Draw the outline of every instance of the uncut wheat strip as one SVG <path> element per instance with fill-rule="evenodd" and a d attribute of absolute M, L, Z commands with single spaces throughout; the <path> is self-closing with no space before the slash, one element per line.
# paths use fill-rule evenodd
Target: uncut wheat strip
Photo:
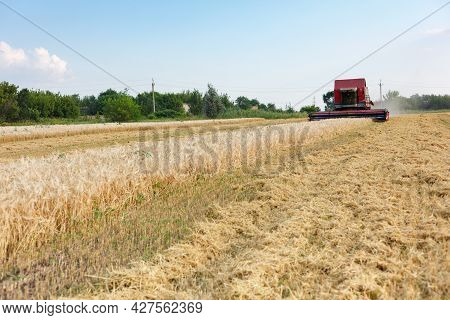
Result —
<path fill-rule="evenodd" d="M 25 231 L 31 226 L 40 225 L 36 229 L 47 230 L 49 234 L 55 232 L 73 219 L 80 220 L 88 218 L 94 208 L 115 204 L 119 207 L 124 194 L 132 194 L 141 189 L 148 188 L 154 178 L 171 176 L 180 177 L 186 174 L 201 172 L 215 172 L 232 168 L 238 168 L 244 164 L 251 166 L 265 154 L 275 155 L 278 148 L 284 144 L 288 146 L 294 142 L 307 142 L 325 135 L 331 135 L 367 122 L 351 120 L 338 120 L 318 123 L 297 123 L 216 133 L 178 139 L 174 138 L 151 143 L 143 148 L 140 144 L 79 152 L 62 157 L 55 155 L 39 159 L 24 159 L 0 166 L 0 175 L 5 189 L 0 194 L 0 215 L 4 229 L 0 243 L 1 253 L 5 255 L 15 248 L 28 245 L 35 235 Z M 289 139 L 280 139 L 281 136 L 287 137 L 289 132 Z M 243 150 L 243 140 L 247 148 Z"/>
<path fill-rule="evenodd" d="M 0 142 L 11 142 L 53 137 L 110 132 L 115 132 L 139 130 L 146 130 L 194 127 L 246 123 L 264 121 L 262 118 L 243 118 L 239 119 L 200 120 L 181 121 L 136 123 L 114 123 L 92 124 L 60 125 L 46 125 L 24 126 L 14 126 L 0 127 Z"/>
<path fill-rule="evenodd" d="M 114 128 L 118 127 L 127 129 L 126 128 L 156 127 L 156 128 L 168 126 L 175 127 L 185 125 L 210 124 L 238 123 L 243 122 L 262 121 L 262 118 L 242 118 L 240 119 L 229 119 L 207 120 L 170 121 L 164 122 L 151 122 L 117 123 L 99 123 L 95 124 L 51 125 L 16 126 L 10 126 L 0 127 L 0 136 L 12 135 L 31 134 L 38 132 L 44 132 L 48 133 L 57 132 L 67 132 L 72 131 L 81 132 L 84 130 L 110 128 Z"/>
<path fill-rule="evenodd" d="M 41 193 L 40 199 L 45 199 L 44 194 L 48 197 L 53 193 L 58 191 L 65 194 L 79 191 L 84 192 L 86 185 L 93 181 L 97 182 L 99 176 L 109 183 L 114 172 L 110 170 L 116 168 L 115 172 L 122 172 L 123 167 L 135 168 L 127 171 L 141 174 L 142 164 L 142 158 L 139 158 L 139 167 L 136 163 L 138 151 L 136 147 L 132 148 L 113 148 L 94 153 L 90 152 L 77 154 L 67 159 L 53 156 L 42 161 L 35 161 L 28 159 L 22 159 L 22 166 L 31 166 L 34 170 L 19 174 L 3 175 L 7 184 L 10 190 L 22 190 L 23 193 L 20 198 L 27 197 L 31 199 L 36 198 L 35 193 Z M 153 154 L 159 157 L 158 161 L 165 163 L 153 173 L 164 174 L 164 168 L 167 174 L 174 169 L 172 161 L 178 152 L 178 156 L 194 155 L 203 162 L 204 149 L 199 148 L 199 141 L 185 139 L 181 141 L 175 140 L 153 144 Z M 236 143 L 236 134 L 225 137 L 233 141 L 230 149 L 235 151 Z M 220 160 L 223 155 L 223 149 L 218 149 L 217 157 L 209 160 Z M 15 165 L 5 167 L 5 171 L 20 172 L 18 167 L 15 171 Z M 75 177 L 73 183 L 66 183 L 69 177 Z M 86 168 L 96 168 L 95 171 L 82 171 Z M 255 137 L 249 136 L 247 143 L 252 145 L 251 139 Z M 63 174 L 68 170 L 72 170 L 71 175 Z M 200 166 L 207 166 L 207 163 L 196 163 Z M 59 175 L 54 175 L 54 171 L 64 173 Z M 184 149 L 176 150 L 183 143 Z M 184 164 L 181 160 L 174 165 Z M 188 149 L 195 152 L 189 155 Z M 8 202 L 7 199 L 2 199 L 4 204 Z M 196 167 L 190 162 L 189 167 Z M 233 161 L 241 157 L 233 157 Z M 47 184 L 41 184 L 44 180 Z M 21 185 L 15 187 L 15 183 Z M 183 160 L 194 160 L 192 158 Z M 30 190 L 31 186 L 35 190 Z"/>
<path fill-rule="evenodd" d="M 25 197 L 32 199 L 38 194 L 40 199 L 45 199 L 55 193 L 69 194 L 73 193 L 84 192 L 87 185 L 96 185 L 100 177 L 108 183 L 116 179 L 115 175 L 125 173 L 142 174 L 142 168 L 153 167 L 156 162 L 162 164 L 151 174 L 173 174 L 173 170 L 178 170 L 187 165 L 191 168 L 196 166 L 209 165 L 204 160 L 211 162 L 216 161 L 218 165 L 223 165 L 222 159 L 227 151 L 231 150 L 231 159 L 235 161 L 241 159 L 242 155 L 235 152 L 242 145 L 240 138 L 246 136 L 245 142 L 250 147 L 255 146 L 257 132 L 268 131 L 268 128 L 264 128 L 214 135 L 205 135 L 182 139 L 170 139 L 151 144 L 149 148 L 143 147 L 151 151 L 149 159 L 140 157 L 140 145 L 136 144 L 130 147 L 117 147 L 86 151 L 64 156 L 55 155 L 41 159 L 30 159 L 24 158 L 16 162 L 1 166 L 0 168 L 3 180 L 9 191 L 14 193 L 8 200 L 8 192 L 0 194 L 3 206 L 12 199 L 24 201 Z M 262 141 L 262 147 L 269 146 L 279 139 L 279 135 L 271 135 L 268 140 Z M 204 158 L 209 155 L 203 144 L 212 146 L 216 145 L 214 157 Z M 293 128 L 297 130 L 306 127 L 306 123 L 301 125 L 275 126 L 282 129 Z M 322 133 L 319 126 L 315 126 L 307 135 L 318 136 Z M 296 138 L 300 138 L 301 132 L 294 131 Z M 193 164 L 191 160 L 201 160 Z M 251 153 L 252 149 L 250 148 L 246 151 Z M 178 156 L 180 161 L 174 162 Z M 128 168 L 127 172 L 122 170 Z M 332 128 L 329 122 L 328 127 Z M 87 169 L 96 169 L 93 171 Z"/>

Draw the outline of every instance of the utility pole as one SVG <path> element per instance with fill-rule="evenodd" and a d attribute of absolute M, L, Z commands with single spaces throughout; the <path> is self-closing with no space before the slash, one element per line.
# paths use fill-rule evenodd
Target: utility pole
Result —
<path fill-rule="evenodd" d="M 383 86 L 381 79 L 379 84 L 380 90 L 380 108 L 383 108 L 383 101 L 382 88 L 382 84 Z"/>
<path fill-rule="evenodd" d="M 313 100 L 313 105 L 315 108 L 316 104 L 316 98 L 314 95 Z"/>
<path fill-rule="evenodd" d="M 152 79 L 152 94 L 153 108 L 153 112 L 154 114 L 156 109 L 155 104 L 155 92 L 154 90 L 155 86 L 155 82 L 153 78 Z"/>

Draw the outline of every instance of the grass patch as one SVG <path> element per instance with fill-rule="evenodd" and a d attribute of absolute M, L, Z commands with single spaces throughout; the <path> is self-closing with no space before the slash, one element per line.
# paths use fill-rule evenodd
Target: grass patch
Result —
<path fill-rule="evenodd" d="M 254 109 L 245 110 L 234 108 L 235 109 L 230 109 L 220 114 L 219 118 L 225 119 L 240 118 L 254 118 L 275 119 L 279 119 L 302 118 L 307 118 L 307 113 L 293 112 L 291 113 L 287 112 L 275 112 L 260 110 L 252 110 Z"/>
<path fill-rule="evenodd" d="M 44 118 L 37 121 L 27 120 L 15 122 L 0 122 L 0 126 L 23 126 L 46 125 L 59 125 L 82 124 L 96 124 L 109 123 L 111 122 L 102 117 L 85 116 L 81 116 L 78 118 L 73 119 L 71 118 Z M 130 122 L 136 122 L 140 123 L 151 122 L 164 122 L 177 121 L 200 120 L 207 120 L 207 118 L 200 116 L 183 115 L 173 118 L 167 118 L 163 117 L 159 118 L 150 118 L 142 117 L 138 120 L 134 121 L 127 121 Z"/>
<path fill-rule="evenodd" d="M 0 121 L 0 127 L 13 126 L 59 125 L 90 124 L 96 124 L 109 123 L 112 121 L 109 121 L 102 116 L 98 117 L 92 116 L 81 116 L 75 119 L 71 118 L 44 118 L 37 121 L 30 120 L 26 120 L 15 122 L 4 122 Z M 306 113 L 292 112 L 294 113 L 284 112 L 275 112 L 260 110 L 245 110 L 234 108 L 236 109 L 230 109 L 221 114 L 216 118 L 221 119 L 248 118 L 280 119 L 300 118 L 304 118 L 308 115 Z M 187 114 L 183 114 L 175 117 L 157 117 L 153 116 L 149 117 L 142 116 L 140 119 L 133 121 L 126 121 L 129 122 L 135 123 L 158 122 L 185 121 L 200 120 L 208 120 L 209 118 L 202 116 L 196 116 Z"/>

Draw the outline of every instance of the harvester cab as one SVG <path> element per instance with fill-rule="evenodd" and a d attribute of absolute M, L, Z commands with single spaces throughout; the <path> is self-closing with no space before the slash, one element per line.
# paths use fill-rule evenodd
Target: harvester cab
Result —
<path fill-rule="evenodd" d="M 309 114 L 309 121 L 319 120 L 341 118 L 371 118 L 376 120 L 385 121 L 389 120 L 389 111 L 386 109 L 370 109 L 374 105 L 370 98 L 365 79 L 349 79 L 345 80 L 335 80 L 334 97 L 334 110 L 332 111 L 316 112 Z"/>

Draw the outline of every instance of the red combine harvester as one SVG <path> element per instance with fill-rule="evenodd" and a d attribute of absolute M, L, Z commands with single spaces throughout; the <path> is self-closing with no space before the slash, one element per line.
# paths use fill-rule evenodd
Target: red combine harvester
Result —
<path fill-rule="evenodd" d="M 371 118 L 376 120 L 385 121 L 389 120 L 389 111 L 386 109 L 370 109 L 374 104 L 370 99 L 368 90 L 365 79 L 350 79 L 346 80 L 335 80 L 334 96 L 335 110 L 333 111 L 315 112 L 309 114 L 309 121 L 340 118 Z"/>

